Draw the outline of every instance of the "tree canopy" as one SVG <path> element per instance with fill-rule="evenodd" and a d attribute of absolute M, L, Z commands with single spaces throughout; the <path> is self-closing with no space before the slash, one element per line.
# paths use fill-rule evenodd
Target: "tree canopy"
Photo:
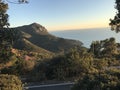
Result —
<path fill-rule="evenodd" d="M 89 52 L 91 52 L 95 55 L 94 56 L 98 58 L 99 57 L 112 57 L 118 54 L 118 42 L 117 44 L 115 38 L 112 37 L 112 38 L 99 41 L 93 41 L 90 47 Z"/>
<path fill-rule="evenodd" d="M 9 26 L 8 19 L 9 15 L 6 13 L 8 9 L 8 4 L 4 2 L 7 1 L 9 3 L 16 3 L 11 1 L 13 0 L 9 1 L 11 0 L 0 0 L 0 29 L 6 26 L 8 27 Z M 18 0 L 18 3 L 27 3 L 29 1 L 25 0 Z"/>
<path fill-rule="evenodd" d="M 19 4 L 24 3 L 28 3 L 28 0 L 13 0 L 15 1 L 11 0 L 4 0 L 8 2 L 8 3 Z"/>
<path fill-rule="evenodd" d="M 116 0 L 115 2 L 116 6 L 114 7 L 117 9 L 116 16 L 115 14 L 114 19 L 110 19 L 110 21 L 109 25 L 111 26 L 111 30 L 113 30 L 117 32 L 117 33 L 120 32 L 120 0 Z"/>

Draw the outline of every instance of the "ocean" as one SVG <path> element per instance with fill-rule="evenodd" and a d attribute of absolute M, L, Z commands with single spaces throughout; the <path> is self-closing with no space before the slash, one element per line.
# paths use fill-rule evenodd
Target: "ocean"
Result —
<path fill-rule="evenodd" d="M 60 37 L 70 39 L 78 40 L 82 42 L 84 44 L 82 45 L 89 48 L 92 41 L 101 40 L 108 39 L 106 38 L 114 37 L 116 40 L 116 42 L 120 43 L 120 33 L 116 33 L 115 31 L 111 31 L 110 28 L 95 28 L 93 29 L 87 29 L 73 30 L 68 30 L 54 31 L 50 31 L 50 33 L 58 37 Z"/>

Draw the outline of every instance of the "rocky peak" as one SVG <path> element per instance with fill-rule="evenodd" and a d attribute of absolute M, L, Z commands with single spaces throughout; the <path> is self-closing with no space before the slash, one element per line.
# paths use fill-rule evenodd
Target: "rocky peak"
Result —
<path fill-rule="evenodd" d="M 41 25 L 37 23 L 33 23 L 30 25 L 37 34 L 48 34 L 48 32 L 46 28 Z"/>
<path fill-rule="evenodd" d="M 44 35 L 48 35 L 49 34 L 46 28 L 43 26 L 37 23 L 31 23 L 33 24 L 21 26 L 16 28 L 16 29 L 28 34 L 32 35 L 35 34 Z"/>

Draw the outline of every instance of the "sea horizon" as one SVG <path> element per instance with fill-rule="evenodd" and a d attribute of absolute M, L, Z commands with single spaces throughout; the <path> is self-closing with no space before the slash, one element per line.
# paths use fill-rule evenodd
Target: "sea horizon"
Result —
<path fill-rule="evenodd" d="M 59 37 L 69 39 L 78 40 L 82 42 L 85 47 L 89 48 L 91 43 L 92 43 L 92 41 L 102 40 L 107 39 L 113 37 L 115 38 L 117 43 L 119 43 L 120 41 L 120 33 L 116 33 L 115 31 L 111 31 L 110 28 L 106 27 L 107 28 L 97 28 L 83 29 L 68 30 L 51 31 L 49 32 L 57 37 Z"/>

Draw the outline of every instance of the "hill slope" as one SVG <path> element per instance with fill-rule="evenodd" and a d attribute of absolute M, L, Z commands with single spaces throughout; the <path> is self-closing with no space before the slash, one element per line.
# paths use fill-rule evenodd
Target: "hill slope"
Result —
<path fill-rule="evenodd" d="M 28 50 L 32 48 L 32 50 L 38 50 L 39 52 L 39 49 L 44 49 L 45 51 L 57 53 L 55 52 L 67 52 L 71 49 L 69 48 L 72 48 L 76 46 L 80 46 L 83 44 L 80 41 L 67 39 L 61 38 L 55 36 L 50 34 L 47 30 L 46 28 L 39 24 L 35 23 L 32 24 L 23 26 L 14 28 L 14 29 L 18 30 L 19 34 L 19 38 L 15 44 L 14 43 L 14 47 L 20 49 L 24 49 Z"/>

